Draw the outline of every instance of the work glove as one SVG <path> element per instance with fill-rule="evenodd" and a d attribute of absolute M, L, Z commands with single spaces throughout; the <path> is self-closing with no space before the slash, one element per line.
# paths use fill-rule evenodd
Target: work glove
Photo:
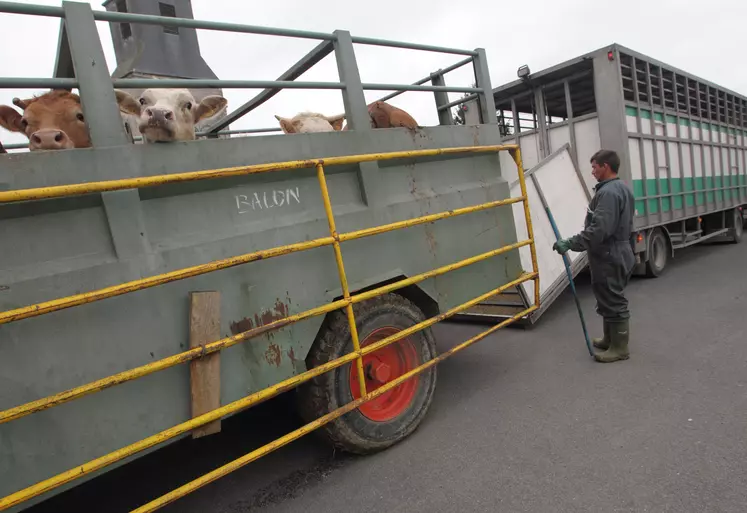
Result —
<path fill-rule="evenodd" d="M 553 244 L 552 249 L 562 255 L 566 253 L 566 252 L 570 250 L 570 241 L 567 239 L 561 239 Z"/>

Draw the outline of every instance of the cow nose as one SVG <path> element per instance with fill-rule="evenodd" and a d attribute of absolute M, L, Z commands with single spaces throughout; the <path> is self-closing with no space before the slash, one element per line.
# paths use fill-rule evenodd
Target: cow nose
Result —
<path fill-rule="evenodd" d="M 68 136 L 64 131 L 53 129 L 43 129 L 33 133 L 30 138 L 30 150 L 42 150 L 63 149 L 72 147 Z"/>
<path fill-rule="evenodd" d="M 174 118 L 174 114 L 172 110 L 163 108 L 146 108 L 146 114 L 150 122 L 157 122 L 172 121 Z"/>

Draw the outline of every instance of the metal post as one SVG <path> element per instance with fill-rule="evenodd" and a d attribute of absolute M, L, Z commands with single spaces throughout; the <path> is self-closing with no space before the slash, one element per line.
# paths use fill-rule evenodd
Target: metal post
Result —
<path fill-rule="evenodd" d="M 361 131 L 370 131 L 372 128 L 355 54 L 351 35 L 349 31 L 336 30 L 334 34 L 336 38 L 334 49 L 340 81 L 346 85 L 342 92 L 347 124 L 350 130 Z M 363 200 L 366 204 L 371 206 L 379 204 L 383 198 L 379 177 L 379 167 L 377 162 L 360 162 L 358 176 Z"/>
<path fill-rule="evenodd" d="M 540 160 L 544 159 L 551 153 L 549 147 L 549 139 L 547 131 L 547 113 L 544 99 L 543 88 L 539 86 L 534 89 L 534 102 L 536 107 L 537 131 L 537 135 L 539 142 Z"/>
<path fill-rule="evenodd" d="M 473 65 L 477 87 L 483 90 L 478 95 L 478 102 L 480 106 L 481 120 L 482 124 L 497 124 L 496 108 L 487 64 L 486 51 L 482 48 L 478 48 L 475 50 L 477 54 L 473 59 Z"/>
<path fill-rule="evenodd" d="M 122 120 L 111 83 L 111 80 L 90 5 L 86 3 L 64 1 L 63 5 L 70 52 L 81 95 L 81 100 L 93 146 L 98 147 L 128 144 Z"/>
<path fill-rule="evenodd" d="M 82 105 L 93 147 L 113 146 L 130 144 L 124 129 L 124 124 L 119 110 L 90 5 L 86 3 L 64 1 L 63 7 L 69 50 L 79 87 Z M 102 197 L 116 253 L 119 259 L 140 255 L 149 251 L 149 245 L 137 190 L 103 192 Z M 133 174 L 126 162 L 110 162 L 110 166 L 123 166 L 128 168 L 127 174 Z M 64 61 L 58 58 L 58 64 Z"/>
<path fill-rule="evenodd" d="M 440 125 L 452 125 L 453 121 L 450 110 L 439 110 L 438 108 L 441 106 L 449 103 L 448 93 L 444 92 L 435 91 L 434 96 Z M 432 85 L 437 86 L 446 86 L 442 70 L 440 70 L 430 75 Z"/>

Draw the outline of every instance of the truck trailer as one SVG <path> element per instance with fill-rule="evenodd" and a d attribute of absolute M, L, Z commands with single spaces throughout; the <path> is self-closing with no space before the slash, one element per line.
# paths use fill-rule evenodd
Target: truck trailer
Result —
<path fill-rule="evenodd" d="M 635 198 L 635 233 L 636 275 L 659 277 L 676 250 L 706 241 L 738 243 L 743 239 L 744 207 L 747 202 L 746 138 L 747 124 L 747 97 L 620 45 L 612 44 L 532 74 L 528 66 L 518 68 L 519 79 L 493 89 L 502 142 L 519 144 L 527 172 L 566 145 L 570 145 L 572 157 L 590 200 L 595 182 L 590 171 L 590 157 L 600 148 L 615 150 L 622 160 L 619 175 L 633 190 Z M 490 300 L 465 313 L 475 317 L 505 318 L 531 303 L 526 283 L 517 289 L 513 306 L 504 300 Z M 562 267 L 546 273 L 539 265 L 543 283 L 542 307 L 528 316 L 533 323 L 568 284 Z M 556 216 L 571 205 L 576 182 L 557 183 L 569 193 L 567 201 L 553 212 Z M 477 111 L 473 101 L 464 103 L 464 124 L 473 124 Z M 543 239 L 541 230 L 536 230 L 538 248 L 552 243 L 552 234 Z M 571 236 L 583 227 L 583 216 L 579 216 L 572 231 L 560 232 L 563 237 Z M 501 165 L 510 181 L 515 170 L 504 158 Z M 574 275 L 582 270 L 586 260 L 579 259 L 574 265 Z"/>

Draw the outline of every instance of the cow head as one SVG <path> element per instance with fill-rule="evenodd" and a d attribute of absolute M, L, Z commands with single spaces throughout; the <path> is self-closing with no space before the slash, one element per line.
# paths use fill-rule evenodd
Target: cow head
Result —
<path fill-rule="evenodd" d="M 128 93 L 120 90 L 115 90 L 117 101 L 121 112 L 133 115 L 138 117 L 138 128 L 143 137 L 143 142 L 169 142 L 195 139 L 195 125 L 200 121 L 214 115 L 226 106 L 227 101 L 224 97 L 217 95 L 206 96 L 198 104 L 188 89 L 147 89 L 136 99 Z"/>
<path fill-rule="evenodd" d="M 345 114 L 328 117 L 318 113 L 308 112 L 303 112 L 289 119 L 275 115 L 284 133 L 288 134 L 293 133 L 308 133 L 337 131 L 341 130 L 343 122 L 345 118 Z"/>
<path fill-rule="evenodd" d="M 80 101 L 79 96 L 66 90 L 52 90 L 44 94 L 24 100 L 13 98 L 13 104 L 22 110 L 23 114 L 11 107 L 4 105 L 0 105 L 0 125 L 10 131 L 22 133 L 29 138 L 29 150 L 53 150 L 90 147 L 91 143 Z"/>
<path fill-rule="evenodd" d="M 368 105 L 368 111 L 370 119 L 371 128 L 387 128 L 404 127 L 413 130 L 420 127 L 411 115 L 405 111 L 399 108 L 382 101 L 377 101 Z M 343 130 L 348 131 L 347 124 Z"/>

